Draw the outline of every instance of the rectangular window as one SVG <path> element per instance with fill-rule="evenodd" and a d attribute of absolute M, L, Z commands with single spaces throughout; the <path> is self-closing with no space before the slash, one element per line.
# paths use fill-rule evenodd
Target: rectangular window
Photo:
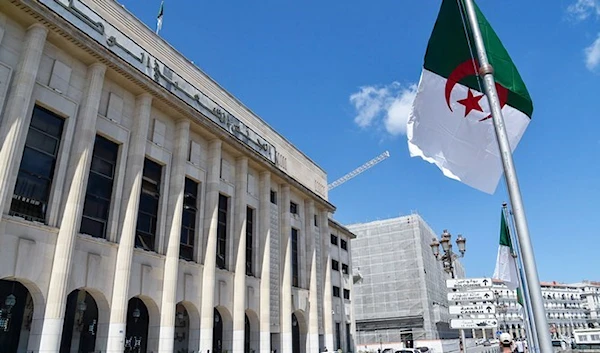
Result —
<path fill-rule="evenodd" d="M 291 248 L 292 254 L 291 253 L 292 259 L 292 284 L 295 288 L 299 286 L 299 265 L 298 242 L 298 229 L 292 228 L 291 232 L 292 250 Z"/>
<path fill-rule="evenodd" d="M 141 193 L 139 203 L 135 245 L 136 248 L 141 248 L 150 251 L 154 251 L 157 226 L 158 213 L 160 194 L 160 188 L 162 173 L 162 166 L 146 158 L 144 162 Z"/>
<path fill-rule="evenodd" d="M 246 275 L 253 276 L 253 238 L 254 216 L 254 211 L 251 207 L 247 207 L 246 224 Z"/>
<path fill-rule="evenodd" d="M 198 183 L 188 178 L 185 178 L 184 194 L 182 218 L 182 222 L 180 242 L 180 251 L 179 258 L 189 261 L 193 261 L 194 257 L 194 249 L 196 229 L 196 221 L 198 209 Z"/>
<path fill-rule="evenodd" d="M 336 286 L 333 286 L 333 297 L 340 297 L 340 288 Z"/>
<path fill-rule="evenodd" d="M 290 213 L 293 214 L 298 214 L 298 204 L 294 203 L 295 202 L 290 202 Z"/>
<path fill-rule="evenodd" d="M 340 323 L 336 322 L 335 325 L 336 344 L 335 350 L 341 349 L 341 330 Z"/>
<path fill-rule="evenodd" d="M 217 245 L 216 264 L 218 268 L 222 269 L 226 269 L 226 257 L 227 235 L 227 228 L 228 208 L 229 198 L 219 193 L 218 212 L 217 239 Z"/>
<path fill-rule="evenodd" d="M 347 289 L 343 289 L 343 295 L 344 299 L 345 299 L 349 300 L 350 298 L 350 291 Z"/>
<path fill-rule="evenodd" d="M 335 260 L 332 260 L 332 269 L 336 271 L 339 271 L 339 262 Z"/>
<path fill-rule="evenodd" d="M 317 227 L 318 227 L 318 217 L 316 213 L 314 216 L 314 226 Z"/>
<path fill-rule="evenodd" d="M 336 245 L 337 247 L 338 243 L 338 237 L 333 234 L 331 234 L 331 241 L 330 239 L 331 244 Z"/>
<path fill-rule="evenodd" d="M 115 143 L 101 136 L 97 135 L 95 140 L 86 193 L 82 217 L 80 232 L 98 238 L 106 238 L 107 225 L 109 214 L 119 146 Z"/>
<path fill-rule="evenodd" d="M 340 241 L 340 245 L 343 250 L 347 250 L 347 241 L 342 239 Z"/>
<path fill-rule="evenodd" d="M 64 120 L 46 109 L 36 106 L 33 113 L 27 136 L 10 209 L 10 214 L 34 221 L 45 222 L 45 218 L 54 175 L 56 161 L 59 149 L 64 124 Z"/>
<path fill-rule="evenodd" d="M 346 338 L 347 352 L 351 352 L 352 350 L 352 342 L 351 329 L 351 325 L 347 323 L 346 324 Z"/>
<path fill-rule="evenodd" d="M 349 273 L 349 266 L 346 264 L 342 264 L 342 273 L 346 275 Z"/>
<path fill-rule="evenodd" d="M 276 205 L 277 203 L 277 192 L 272 190 L 270 192 L 270 201 L 271 203 Z"/>

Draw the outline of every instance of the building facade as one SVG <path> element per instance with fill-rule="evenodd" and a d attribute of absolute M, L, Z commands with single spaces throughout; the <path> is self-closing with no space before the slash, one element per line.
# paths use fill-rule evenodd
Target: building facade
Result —
<path fill-rule="evenodd" d="M 581 298 L 583 301 L 582 305 L 585 312 L 586 320 L 589 328 L 595 328 L 600 327 L 600 282 L 596 281 L 583 281 L 578 283 L 572 284 L 572 286 L 579 288 L 581 292 L 580 293 Z"/>
<path fill-rule="evenodd" d="M 333 347 L 337 336 L 351 341 L 353 326 L 349 298 L 334 298 L 335 287 L 351 290 L 351 285 L 331 272 L 331 259 L 350 265 L 350 252 L 332 249 L 330 242 L 332 232 L 349 242 L 353 235 L 328 217 L 336 209 L 327 200 L 326 173 L 302 153 L 114 0 L 0 0 L 0 197 L 0 346 L 3 352 L 285 352 L 316 352 L 325 346 Z"/>
<path fill-rule="evenodd" d="M 376 347 L 401 344 L 409 347 L 414 340 L 426 340 L 457 337 L 457 331 L 449 328 L 450 317 L 448 310 L 447 291 L 445 281 L 451 276 L 444 271 L 441 263 L 436 260 L 431 251 L 430 242 L 437 236 L 419 215 L 411 215 L 402 217 L 346 226 L 358 237 L 352 242 L 352 259 L 355 270 L 360 272 L 364 279 L 354 285 L 354 304 L 357 329 L 357 347 Z M 464 277 L 464 271 L 460 262 L 455 261 L 455 269 L 457 277 Z"/>
<path fill-rule="evenodd" d="M 586 299 L 581 288 L 576 285 L 565 284 L 554 282 L 541 282 L 541 288 L 549 329 L 553 338 L 557 339 L 565 337 L 572 337 L 574 329 L 587 328 L 589 323 L 586 314 Z M 527 323 L 524 321 L 525 313 L 522 307 L 518 302 L 516 290 L 512 291 L 502 284 L 495 282 L 493 288 L 495 293 L 497 308 L 497 316 L 500 330 L 511 333 L 515 338 L 525 337 L 527 333 Z"/>

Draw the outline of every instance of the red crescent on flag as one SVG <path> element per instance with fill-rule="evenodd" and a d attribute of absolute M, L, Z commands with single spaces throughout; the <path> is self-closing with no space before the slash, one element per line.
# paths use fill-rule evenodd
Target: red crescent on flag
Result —
<path fill-rule="evenodd" d="M 472 59 L 464 62 L 458 65 L 452 72 L 447 79 L 445 87 L 445 97 L 448 108 L 453 112 L 450 102 L 450 96 L 453 89 L 456 84 L 465 77 L 477 75 L 477 69 L 479 66 L 476 60 Z M 497 91 L 501 108 L 503 108 L 507 101 L 508 97 L 508 89 L 496 82 L 495 86 Z M 491 114 L 486 117 L 478 121 L 483 121 L 491 118 Z"/>

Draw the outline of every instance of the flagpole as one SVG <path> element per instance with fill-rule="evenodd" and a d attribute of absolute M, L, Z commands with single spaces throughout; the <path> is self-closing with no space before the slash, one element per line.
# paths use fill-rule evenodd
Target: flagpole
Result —
<path fill-rule="evenodd" d="M 530 350 L 534 352 L 539 352 L 539 342 L 536 334 L 537 330 L 534 320 L 532 320 L 532 313 L 531 302 L 528 291 L 528 285 L 523 275 L 522 271 L 521 254 L 519 242 L 513 230 L 514 222 L 510 222 L 513 218 L 507 208 L 507 204 L 503 202 L 503 214 L 508 226 L 511 242 L 514 246 L 515 256 L 517 261 L 515 261 L 517 266 L 517 274 L 523 297 L 524 304 L 523 307 L 527 326 L 529 330 L 529 334 L 526 336 L 530 337 L 531 345 Z"/>
<path fill-rule="evenodd" d="M 485 93 L 488 99 L 504 171 L 505 178 L 512 207 L 514 214 L 515 224 L 521 248 L 523 265 L 532 307 L 535 327 L 540 328 L 537 332 L 541 352 L 546 353 L 553 352 L 550 334 L 548 328 L 539 280 L 532 245 L 529 234 L 527 222 L 515 167 L 513 162 L 512 155 L 496 88 L 493 73 L 493 69 L 488 60 L 475 10 L 473 0 L 464 0 L 467 16 L 469 21 L 480 66 L 478 74 L 482 77 Z"/>

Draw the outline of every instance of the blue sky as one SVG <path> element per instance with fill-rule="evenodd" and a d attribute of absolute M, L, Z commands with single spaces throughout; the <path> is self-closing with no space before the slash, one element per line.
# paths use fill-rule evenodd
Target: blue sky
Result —
<path fill-rule="evenodd" d="M 493 272 L 498 243 L 500 204 L 508 199 L 503 182 L 491 196 L 444 177 L 435 166 L 416 158 L 409 158 L 405 133 L 405 123 L 420 74 L 425 50 L 440 4 L 440 0 L 402 1 L 393 0 L 363 1 L 270 0 L 240 1 L 165 0 L 164 22 L 160 34 L 180 51 L 327 171 L 331 182 L 386 150 L 390 150 L 391 158 L 330 192 L 330 199 L 338 208 L 334 218 L 345 224 L 382 219 L 418 212 L 439 235 L 445 227 L 454 235 L 461 233 L 467 238 L 467 252 L 464 262 L 469 276 L 489 276 Z M 600 118 L 600 0 L 505 0 L 501 1 L 479 0 L 478 4 L 507 48 L 528 87 L 534 103 L 534 117 L 514 154 L 541 280 L 573 282 L 585 279 L 600 280 L 599 232 Z M 154 29 L 160 0 L 118 0 L 134 14 Z"/>

